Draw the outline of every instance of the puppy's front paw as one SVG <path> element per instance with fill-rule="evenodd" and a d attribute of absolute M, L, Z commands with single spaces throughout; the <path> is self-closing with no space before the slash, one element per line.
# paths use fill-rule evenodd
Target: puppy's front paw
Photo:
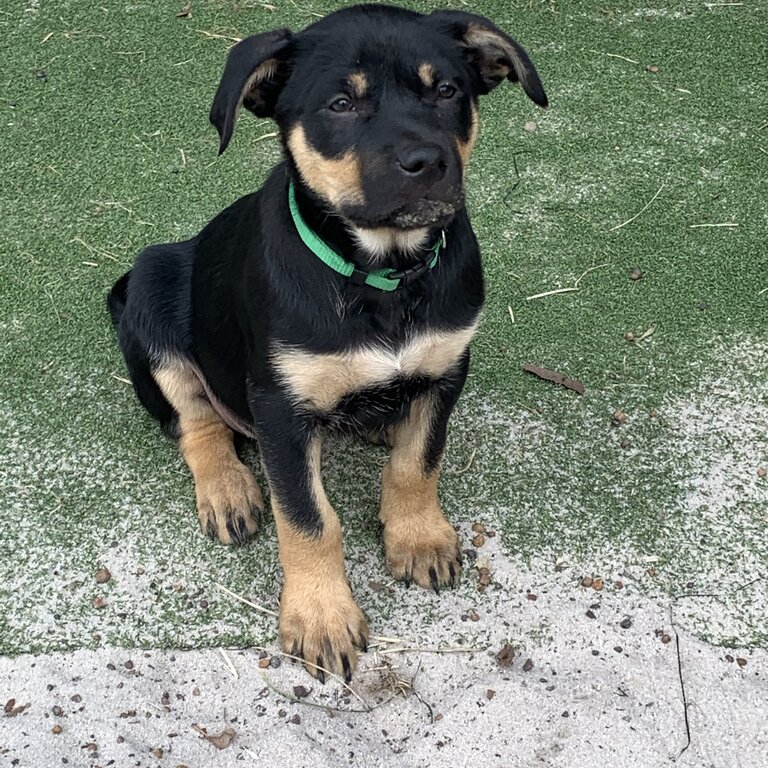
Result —
<path fill-rule="evenodd" d="M 242 544 L 255 533 L 263 508 L 263 501 L 261 491 L 251 472 L 241 462 L 231 462 L 226 465 L 208 481 L 196 483 L 196 492 L 198 513 L 201 529 L 211 538 L 217 539 L 224 544 Z"/>
<path fill-rule="evenodd" d="M 383 534 L 387 566 L 394 578 L 405 582 L 408 587 L 412 581 L 427 589 L 432 589 L 437 593 L 442 586 L 455 586 L 460 576 L 462 562 L 459 537 L 440 511 L 434 515 L 427 515 L 417 518 L 411 516 L 400 518 L 393 516 L 385 523 Z"/>
<path fill-rule="evenodd" d="M 324 683 L 326 678 L 324 670 L 342 676 L 348 683 L 357 664 L 358 653 L 367 651 L 368 625 L 365 616 L 354 600 L 346 580 L 335 584 L 320 584 L 302 579 L 286 584 L 281 597 L 279 627 L 282 648 L 287 653 L 304 659 L 307 671 Z"/>

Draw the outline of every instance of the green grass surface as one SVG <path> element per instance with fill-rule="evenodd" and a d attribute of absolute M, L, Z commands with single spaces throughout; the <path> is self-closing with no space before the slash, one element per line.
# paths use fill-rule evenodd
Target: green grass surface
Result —
<path fill-rule="evenodd" d="M 491 520 L 504 534 L 504 546 L 526 566 L 544 557 L 627 565 L 658 556 L 657 576 L 647 589 L 671 593 L 726 577 L 738 584 L 766 575 L 768 486 L 756 469 L 768 463 L 768 258 L 766 254 L 768 137 L 764 50 L 768 27 L 764 5 L 708 7 L 701 3 L 487 1 L 472 5 L 519 39 L 533 56 L 551 100 L 550 111 L 538 111 L 514 86 L 499 88 L 481 104 L 482 130 L 470 171 L 469 206 L 486 261 L 489 301 L 474 351 L 471 379 L 455 420 L 443 481 L 447 512 L 456 521 Z M 0 40 L 7 56 L 2 79 L 0 302 L 0 652 L 79 647 L 93 642 L 181 646 L 264 640 L 272 625 L 219 598 L 216 582 L 275 607 L 277 564 L 272 523 L 250 545 L 233 551 L 206 541 L 196 528 L 191 481 L 176 451 L 133 400 L 104 307 L 105 292 L 145 244 L 189 237 L 233 199 L 258 187 L 280 152 L 269 122 L 243 118 L 229 152 L 216 160 L 217 138 L 206 117 L 229 44 L 227 38 L 283 25 L 300 28 L 338 3 L 278 4 L 274 11 L 250 2 L 194 2 L 192 19 L 176 18 L 184 2 L 104 4 L 83 2 L 29 2 L 0 12 Z M 328 492 L 346 524 L 352 584 L 364 584 L 372 570 L 385 580 L 375 521 L 379 453 L 343 440 L 328 451 Z M 714 640 L 765 644 L 768 631 L 756 602 L 733 600 L 731 627 L 717 630 L 703 620 L 696 630 Z M 549 366 L 585 382 L 583 399 L 521 372 L 525 361 Z M 367 595 L 367 610 L 383 618 L 395 608 L 387 592 Z M 92 573 L 106 561 L 116 575 L 106 588 L 96 587 Z M 629 415 L 626 426 L 612 428 L 610 415 L 619 407 Z M 531 295 L 575 285 L 579 291 L 530 300 Z M 638 348 L 623 336 L 654 331 Z M 96 594 L 104 594 L 106 609 L 91 606 Z M 641 281 L 629 280 L 634 266 L 644 270 Z M 407 3 L 425 12 L 437 3 Z M 373 551 L 364 566 L 353 555 Z"/>

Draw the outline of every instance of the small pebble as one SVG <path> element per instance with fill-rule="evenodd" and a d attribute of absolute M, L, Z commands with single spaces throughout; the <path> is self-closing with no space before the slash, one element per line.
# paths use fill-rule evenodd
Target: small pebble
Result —
<path fill-rule="evenodd" d="M 472 525 L 472 531 L 476 533 L 485 533 L 485 527 L 483 523 L 477 522 Z"/>
<path fill-rule="evenodd" d="M 472 545 L 476 548 L 483 546 L 485 542 L 485 538 L 483 534 L 477 533 L 472 539 Z"/>
<path fill-rule="evenodd" d="M 733 663 L 734 661 L 734 657 L 731 655 L 726 653 L 725 658 L 729 663 Z"/>
<path fill-rule="evenodd" d="M 603 590 L 604 584 L 603 579 L 601 578 L 596 578 L 593 582 L 592 586 L 594 590 L 599 591 Z"/>
<path fill-rule="evenodd" d="M 502 667 L 510 667 L 514 659 L 515 652 L 512 646 L 506 643 L 495 656 L 496 662 Z"/>
<path fill-rule="evenodd" d="M 622 653 L 623 649 L 622 646 L 616 645 L 618 646 L 614 646 L 613 650 L 618 653 Z"/>
<path fill-rule="evenodd" d="M 164 755 L 164 750 L 161 748 L 157 748 L 152 751 L 152 753 L 156 758 L 161 759 Z"/>
<path fill-rule="evenodd" d="M 532 593 L 527 593 L 526 596 L 527 600 L 532 601 L 536 601 L 537 599 L 537 595 Z"/>
<path fill-rule="evenodd" d="M 647 72 L 655 74 L 659 72 L 659 67 L 654 65 L 650 65 L 645 67 Z"/>
<path fill-rule="evenodd" d="M 631 618 L 627 616 L 620 623 L 620 627 L 624 629 L 628 629 L 632 626 L 632 622 Z"/>
<path fill-rule="evenodd" d="M 134 668 L 134 663 L 130 660 L 129 660 L 124 663 L 124 667 L 129 670 L 133 670 Z"/>
<path fill-rule="evenodd" d="M 627 342 L 631 343 L 635 341 L 635 334 L 631 331 L 629 331 L 624 334 L 624 338 Z"/>
<path fill-rule="evenodd" d="M 630 279 L 634 281 L 641 280 L 644 275 L 643 271 L 640 268 L 636 267 L 631 270 L 630 275 Z"/>
<path fill-rule="evenodd" d="M 111 573 L 105 566 L 96 571 L 95 579 L 98 584 L 103 584 L 108 582 L 111 578 Z"/>
<path fill-rule="evenodd" d="M 632 445 L 631 441 L 627 438 L 623 438 L 620 442 L 620 447 L 625 450 L 631 447 L 632 447 Z"/>
<path fill-rule="evenodd" d="M 95 596 L 92 600 L 92 606 L 98 610 L 102 609 L 106 607 L 106 601 L 100 596 Z"/>
<path fill-rule="evenodd" d="M 594 612 L 590 609 L 591 610 L 586 611 L 586 616 L 591 619 L 596 619 L 596 616 Z"/>
<path fill-rule="evenodd" d="M 270 667 L 271 660 L 270 658 L 267 658 L 263 659 L 259 659 L 258 664 L 259 668 L 265 669 Z"/>
<path fill-rule="evenodd" d="M 279 668 L 281 665 L 282 661 L 281 657 L 277 656 L 273 656 L 270 660 L 270 667 L 273 668 Z"/>
<path fill-rule="evenodd" d="M 474 622 L 476 622 L 480 620 L 480 616 L 474 609 L 470 611 L 469 615 L 469 619 Z"/>
<path fill-rule="evenodd" d="M 765 467 L 761 467 L 757 470 L 757 474 L 762 480 L 762 478 L 766 478 L 767 475 L 768 477 L 768 469 Z"/>
<path fill-rule="evenodd" d="M 59 717 L 63 715 L 63 708 L 58 705 L 54 705 L 52 708 L 52 712 L 55 716 Z"/>
<path fill-rule="evenodd" d="M 612 416 L 612 421 L 615 426 L 619 426 L 625 423 L 627 419 L 626 413 L 622 409 L 617 409 Z"/>
<path fill-rule="evenodd" d="M 82 702 L 82 698 L 80 694 L 76 694 L 71 697 L 71 701 L 75 703 L 79 703 Z"/>
<path fill-rule="evenodd" d="M 737 663 L 739 667 L 745 667 L 747 664 L 747 660 L 743 658 L 737 657 L 736 659 L 736 663 Z"/>
<path fill-rule="evenodd" d="M 59 724 L 56 724 L 52 727 L 51 732 L 56 735 L 61 734 L 63 729 L 62 728 Z"/>
<path fill-rule="evenodd" d="M 528 132 L 535 132 L 538 128 L 538 124 L 534 121 L 527 121 L 524 126 L 524 130 Z"/>
<path fill-rule="evenodd" d="M 616 581 L 615 582 L 615 589 L 619 590 L 623 589 L 624 585 L 622 581 L 618 580 Z"/>
<path fill-rule="evenodd" d="M 492 700 L 496 694 L 496 692 L 492 689 L 487 689 L 486 694 L 486 696 L 488 700 Z"/>
<path fill-rule="evenodd" d="M 581 586 L 587 588 L 592 587 L 593 585 L 593 578 L 589 576 L 584 576 L 581 580 Z"/>
<path fill-rule="evenodd" d="M 119 745 L 120 744 L 124 743 L 125 739 L 122 735 L 118 735 L 116 739 L 116 741 Z"/>
<path fill-rule="evenodd" d="M 530 658 L 525 661 L 525 662 L 523 666 L 523 670 L 524 672 L 528 672 L 532 670 L 534 666 L 533 662 Z"/>
<path fill-rule="evenodd" d="M 305 687 L 306 686 L 301 685 L 293 686 L 293 693 L 296 698 L 301 699 L 305 698 L 310 695 L 310 690 Z"/>
<path fill-rule="evenodd" d="M 661 642 L 664 644 L 668 644 L 671 640 L 671 638 L 668 634 L 664 633 L 661 637 Z"/>
<path fill-rule="evenodd" d="M 599 656 L 599 650 L 595 649 L 594 648 L 591 652 L 593 656 Z"/>
<path fill-rule="evenodd" d="M 374 592 L 378 593 L 383 589 L 383 585 L 379 582 L 373 580 L 369 580 L 368 583 L 369 588 Z"/>
<path fill-rule="evenodd" d="M 301 719 L 299 715 L 295 714 L 287 721 L 293 724 L 299 725 L 301 723 Z"/>

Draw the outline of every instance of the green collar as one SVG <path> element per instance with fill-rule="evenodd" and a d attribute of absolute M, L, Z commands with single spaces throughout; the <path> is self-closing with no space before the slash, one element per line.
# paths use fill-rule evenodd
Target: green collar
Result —
<path fill-rule="evenodd" d="M 385 292 L 392 292 L 435 267 L 438 261 L 441 248 L 445 245 L 445 233 L 432 248 L 434 255 L 428 262 L 422 262 L 415 267 L 399 271 L 389 268 L 382 268 L 370 271 L 360 270 L 352 263 L 345 260 L 313 231 L 305 222 L 298 208 L 294 184 L 292 180 L 289 184 L 288 196 L 291 215 L 298 234 L 304 243 L 319 259 L 336 272 L 351 279 L 353 283 L 372 287 Z"/>

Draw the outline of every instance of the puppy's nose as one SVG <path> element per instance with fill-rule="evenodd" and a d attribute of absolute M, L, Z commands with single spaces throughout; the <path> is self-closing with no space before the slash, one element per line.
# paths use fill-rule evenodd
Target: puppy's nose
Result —
<path fill-rule="evenodd" d="M 398 165 L 401 173 L 412 178 L 430 182 L 438 181 L 444 176 L 447 166 L 444 155 L 440 147 L 433 145 L 419 145 L 405 148 L 398 153 Z"/>

